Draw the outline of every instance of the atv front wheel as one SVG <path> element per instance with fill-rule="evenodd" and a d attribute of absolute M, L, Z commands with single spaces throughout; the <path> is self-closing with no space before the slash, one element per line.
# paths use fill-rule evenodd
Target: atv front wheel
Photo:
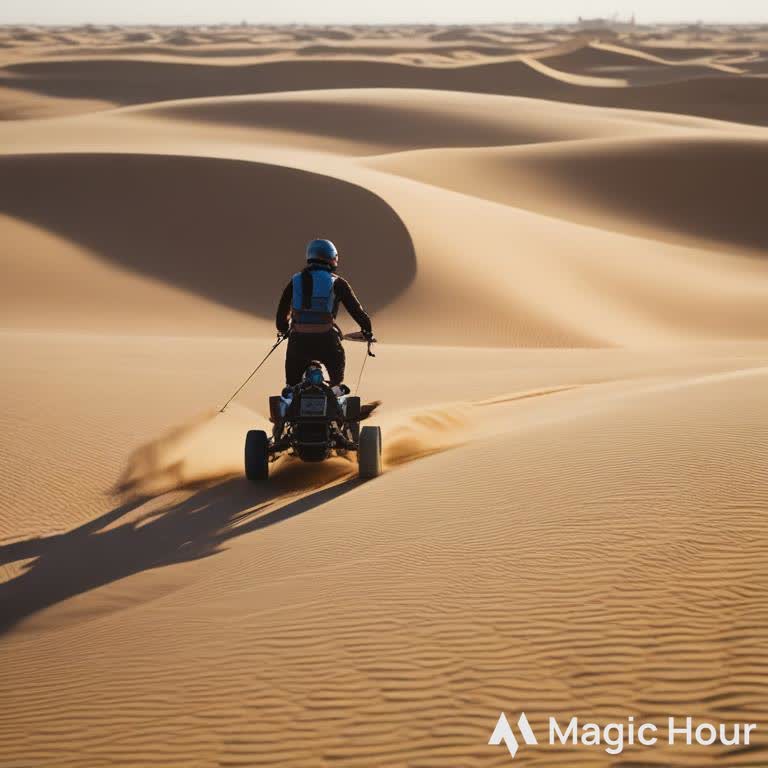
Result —
<path fill-rule="evenodd" d="M 249 430 L 246 436 L 244 458 L 246 478 L 250 481 L 256 483 L 265 482 L 268 478 L 269 470 L 268 466 L 269 462 L 269 444 L 266 432 L 262 430 Z"/>
<path fill-rule="evenodd" d="M 358 445 L 358 455 L 359 477 L 363 479 L 368 479 L 376 477 L 380 475 L 382 471 L 382 443 L 380 427 L 374 426 L 363 426 L 361 430 Z"/>

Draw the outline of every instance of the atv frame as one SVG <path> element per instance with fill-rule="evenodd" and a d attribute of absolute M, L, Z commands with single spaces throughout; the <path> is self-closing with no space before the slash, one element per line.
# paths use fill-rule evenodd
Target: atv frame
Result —
<path fill-rule="evenodd" d="M 360 398 L 350 395 L 348 388 L 343 384 L 339 395 L 327 384 L 313 384 L 305 381 L 295 386 L 285 388 L 281 395 L 269 397 L 270 419 L 273 425 L 271 438 L 264 430 L 249 430 L 245 443 L 245 473 L 250 482 L 264 483 L 269 478 L 269 465 L 282 455 L 294 456 L 306 462 L 321 462 L 333 456 L 345 456 L 351 453 L 356 453 L 360 478 L 374 478 L 382 472 L 381 448 L 381 429 L 377 426 L 360 426 L 360 421 L 368 415 L 361 406 Z"/>

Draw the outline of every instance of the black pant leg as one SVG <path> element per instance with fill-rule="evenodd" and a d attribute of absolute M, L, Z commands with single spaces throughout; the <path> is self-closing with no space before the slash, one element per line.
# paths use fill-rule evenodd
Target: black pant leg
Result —
<path fill-rule="evenodd" d="M 286 385 L 293 386 L 297 384 L 301 381 L 303 374 L 312 357 L 307 357 L 304 340 L 300 335 L 291 335 L 288 340 L 285 362 L 285 369 Z"/>
<path fill-rule="evenodd" d="M 287 385 L 292 386 L 300 382 L 307 367 L 315 359 L 326 366 L 331 386 L 337 385 L 343 382 L 345 370 L 345 351 L 337 333 L 331 332 L 327 334 L 294 334 L 289 337 L 285 363 L 286 381 Z"/>
<path fill-rule="evenodd" d="M 328 337 L 326 345 L 327 349 L 324 362 L 328 371 L 331 386 L 339 385 L 343 382 L 345 370 L 345 351 L 340 339 L 336 333 L 332 332 Z"/>

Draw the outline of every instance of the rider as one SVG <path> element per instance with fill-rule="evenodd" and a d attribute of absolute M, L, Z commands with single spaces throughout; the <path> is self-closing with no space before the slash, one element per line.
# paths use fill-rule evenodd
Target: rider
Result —
<path fill-rule="evenodd" d="M 284 289 L 276 313 L 276 327 L 279 335 L 288 335 L 288 345 L 285 364 L 286 382 L 289 387 L 298 384 L 307 366 L 314 360 L 322 361 L 328 372 L 331 386 L 341 385 L 345 369 L 345 353 L 341 341 L 341 331 L 334 322 L 341 302 L 361 328 L 363 336 L 370 342 L 374 339 L 370 320 L 347 281 L 335 274 L 338 263 L 338 252 L 331 240 L 315 239 L 309 243 L 306 250 L 307 266 L 293 277 Z"/>

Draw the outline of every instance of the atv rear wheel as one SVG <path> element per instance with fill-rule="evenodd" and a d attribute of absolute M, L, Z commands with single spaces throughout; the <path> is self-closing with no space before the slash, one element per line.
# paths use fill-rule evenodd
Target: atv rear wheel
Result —
<path fill-rule="evenodd" d="M 255 483 L 265 482 L 268 478 L 269 472 L 269 444 L 266 432 L 262 430 L 249 430 L 246 436 L 244 458 L 245 462 L 245 473 L 248 480 Z"/>
<path fill-rule="evenodd" d="M 363 426 L 361 430 L 358 445 L 358 455 L 359 477 L 365 479 L 373 478 L 379 476 L 382 471 L 382 443 L 380 426 Z"/>

